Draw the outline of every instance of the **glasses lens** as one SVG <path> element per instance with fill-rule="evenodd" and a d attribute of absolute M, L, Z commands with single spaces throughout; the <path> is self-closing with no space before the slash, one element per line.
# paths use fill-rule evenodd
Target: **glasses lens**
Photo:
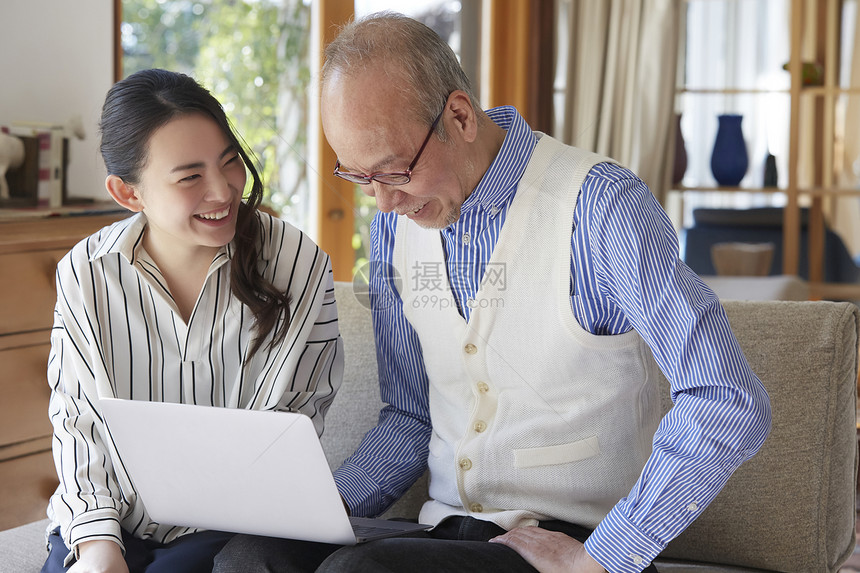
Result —
<path fill-rule="evenodd" d="M 388 185 L 402 185 L 410 182 L 411 179 L 409 175 L 405 173 L 387 173 L 383 174 L 374 175 L 373 179 L 380 183 Z"/>
<path fill-rule="evenodd" d="M 360 175 L 354 174 L 347 172 L 335 171 L 334 175 L 350 182 L 362 185 L 365 185 L 371 183 L 368 179 Z"/>

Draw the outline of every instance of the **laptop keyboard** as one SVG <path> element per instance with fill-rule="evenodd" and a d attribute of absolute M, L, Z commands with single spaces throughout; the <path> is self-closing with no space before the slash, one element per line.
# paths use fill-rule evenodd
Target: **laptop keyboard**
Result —
<path fill-rule="evenodd" d="M 353 530 L 357 538 L 371 537 L 380 534 L 385 534 L 385 533 L 402 531 L 401 529 L 390 527 L 378 526 L 354 525 L 353 526 Z"/>

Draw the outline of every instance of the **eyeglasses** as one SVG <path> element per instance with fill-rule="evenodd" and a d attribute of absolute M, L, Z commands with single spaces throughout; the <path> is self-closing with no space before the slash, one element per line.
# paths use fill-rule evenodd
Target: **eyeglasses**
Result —
<path fill-rule="evenodd" d="M 378 172 L 367 175 L 356 173 L 341 171 L 339 160 L 337 160 L 333 174 L 345 180 L 361 185 L 368 185 L 374 180 L 382 184 L 389 185 L 402 185 L 411 182 L 411 174 L 421 155 L 428 143 L 444 111 L 444 107 L 434 120 L 426 137 L 413 160 L 405 172 Z"/>

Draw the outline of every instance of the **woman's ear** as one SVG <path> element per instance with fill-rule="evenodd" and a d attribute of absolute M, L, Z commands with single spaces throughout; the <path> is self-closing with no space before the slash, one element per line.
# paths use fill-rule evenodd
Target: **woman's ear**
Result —
<path fill-rule="evenodd" d="M 104 184 L 112 198 L 121 206 L 133 212 L 139 212 L 143 210 L 143 204 L 137 190 L 132 186 L 123 181 L 119 176 L 113 175 L 108 175 Z"/>

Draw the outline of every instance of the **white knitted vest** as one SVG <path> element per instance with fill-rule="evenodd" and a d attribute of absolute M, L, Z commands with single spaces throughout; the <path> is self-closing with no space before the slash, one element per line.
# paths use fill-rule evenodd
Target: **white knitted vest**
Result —
<path fill-rule="evenodd" d="M 522 179 L 484 276 L 467 325 L 455 308 L 446 276 L 440 232 L 421 228 L 404 217 L 398 219 L 393 264 L 403 278 L 402 297 L 405 314 L 419 336 L 430 383 L 430 408 L 433 428 L 429 458 L 431 500 L 421 509 L 421 523 L 436 524 L 447 515 L 471 515 L 494 522 L 507 529 L 553 518 L 593 527 L 629 492 L 651 451 L 651 441 L 659 420 L 659 398 L 650 350 L 635 331 L 615 336 L 596 336 L 582 329 L 572 314 L 569 288 L 573 213 L 581 184 L 592 165 L 607 159 L 565 145 L 542 134 Z M 428 281 L 428 274 L 441 274 L 443 280 Z"/>

